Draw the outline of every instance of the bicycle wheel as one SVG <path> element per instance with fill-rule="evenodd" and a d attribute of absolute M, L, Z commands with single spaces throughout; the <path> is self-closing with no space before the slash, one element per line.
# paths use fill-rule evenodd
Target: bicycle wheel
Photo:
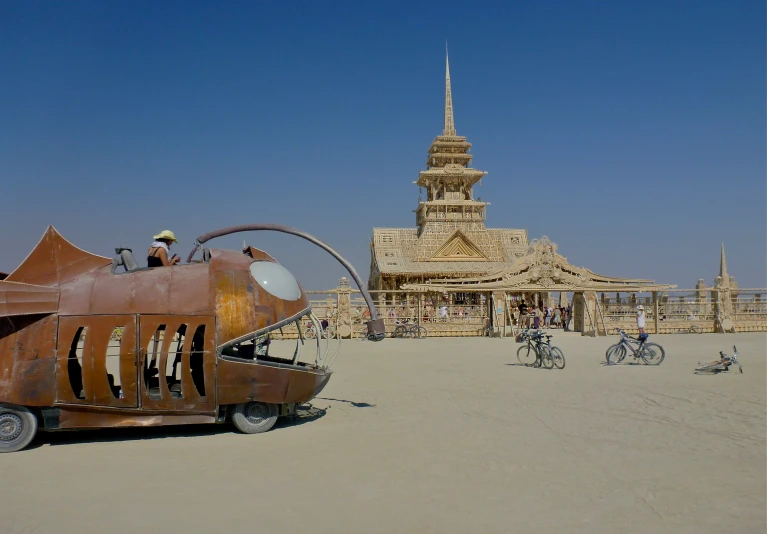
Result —
<path fill-rule="evenodd" d="M 400 325 L 396 326 L 392 335 L 393 338 L 402 338 L 406 336 L 407 332 L 407 327 Z"/>
<path fill-rule="evenodd" d="M 538 348 L 540 355 L 541 362 L 541 366 L 546 369 L 553 369 L 554 365 L 552 354 L 550 350 L 547 346 L 543 345 Z"/>
<path fill-rule="evenodd" d="M 558 369 L 563 369 L 565 366 L 565 360 L 563 352 L 557 347 L 551 347 L 550 350 L 553 362 L 554 367 Z"/>
<path fill-rule="evenodd" d="M 608 364 L 611 365 L 619 363 L 625 358 L 626 353 L 626 349 L 621 342 L 610 347 L 609 347 L 606 353 L 606 359 Z"/>
<path fill-rule="evenodd" d="M 660 345 L 653 343 L 646 343 L 643 347 L 639 355 L 646 364 L 653 365 L 658 365 L 665 359 L 665 351 Z"/>
<path fill-rule="evenodd" d="M 331 326 L 328 326 L 324 332 L 322 336 L 330 339 L 334 339 L 336 336 L 335 328 Z"/>
<path fill-rule="evenodd" d="M 427 337 L 428 333 L 427 329 L 425 327 L 419 326 L 413 330 L 416 338 L 419 339 L 423 339 Z"/>
<path fill-rule="evenodd" d="M 305 338 L 311 340 L 315 339 L 316 337 L 316 332 L 313 327 L 312 327 L 305 329 Z"/>
<path fill-rule="evenodd" d="M 537 361 L 537 356 L 535 351 L 528 343 L 518 348 L 517 355 L 518 361 L 522 364 L 526 366 L 532 366 Z"/>

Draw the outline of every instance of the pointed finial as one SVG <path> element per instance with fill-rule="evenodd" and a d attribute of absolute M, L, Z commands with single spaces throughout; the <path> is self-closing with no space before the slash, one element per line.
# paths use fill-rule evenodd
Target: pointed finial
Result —
<path fill-rule="evenodd" d="M 725 251 L 723 242 L 721 248 L 720 267 L 719 276 L 724 279 L 728 279 L 727 267 Z"/>
<path fill-rule="evenodd" d="M 449 65 L 449 60 L 447 48 L 447 41 L 446 44 L 446 83 L 445 102 L 444 123 L 443 136 L 455 136 L 456 132 L 454 120 L 451 89 Z"/>

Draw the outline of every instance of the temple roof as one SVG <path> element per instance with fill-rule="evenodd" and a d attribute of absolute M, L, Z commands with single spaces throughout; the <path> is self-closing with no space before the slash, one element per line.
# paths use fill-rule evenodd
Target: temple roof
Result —
<path fill-rule="evenodd" d="M 570 265 L 566 258 L 557 253 L 557 246 L 545 236 L 531 242 L 524 255 L 515 259 L 512 265 L 493 273 L 471 278 L 433 279 L 425 284 L 406 284 L 401 287 L 406 290 L 435 291 L 490 291 L 494 290 L 519 291 L 607 291 L 637 292 L 660 291 L 676 287 L 668 284 L 657 284 L 653 280 L 610 277 L 598 274 L 586 268 Z"/>

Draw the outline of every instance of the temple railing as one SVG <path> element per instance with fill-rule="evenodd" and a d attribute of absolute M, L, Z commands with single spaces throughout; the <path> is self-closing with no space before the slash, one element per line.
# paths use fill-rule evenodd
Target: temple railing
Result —
<path fill-rule="evenodd" d="M 582 318 L 570 324 L 571 328 L 580 328 L 586 333 L 597 324 L 597 335 L 611 334 L 618 327 L 629 333 L 636 333 L 636 305 L 643 304 L 646 316 L 646 333 L 702 333 L 721 331 L 719 326 L 727 314 L 736 332 L 767 331 L 767 289 L 729 289 L 730 305 L 725 307 L 717 289 L 709 288 L 703 290 L 689 289 L 675 289 L 658 293 L 658 327 L 656 332 L 655 301 L 650 293 L 591 294 L 597 305 L 590 311 L 582 310 L 579 316 L 575 302 L 586 302 L 570 293 L 563 295 L 573 308 L 574 316 Z M 426 327 L 429 337 L 463 337 L 505 334 L 514 335 L 520 328 L 517 305 L 521 296 L 512 292 L 443 293 L 387 290 L 388 291 L 369 291 L 386 326 L 387 334 L 391 334 L 399 323 L 406 321 Z M 319 291 L 307 291 L 315 314 L 321 320 L 326 320 L 341 337 L 364 338 L 366 331 L 365 323 L 369 318 L 366 305 L 359 292 L 343 281 L 338 288 Z M 558 305 L 560 296 L 557 292 L 548 294 L 547 302 Z M 294 327 L 283 331 L 284 336 L 294 337 L 299 334 Z"/>

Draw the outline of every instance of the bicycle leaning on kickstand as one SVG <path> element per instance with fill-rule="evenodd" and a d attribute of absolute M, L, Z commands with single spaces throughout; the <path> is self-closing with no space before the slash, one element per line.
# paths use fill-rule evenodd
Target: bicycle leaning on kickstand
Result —
<path fill-rule="evenodd" d="M 621 363 L 630 351 L 635 360 L 642 360 L 645 364 L 652 365 L 658 365 L 665 359 L 665 352 L 662 346 L 655 343 L 647 343 L 647 334 L 640 335 L 639 338 L 634 338 L 626 334 L 623 330 L 616 328 L 617 333 L 621 336 L 620 342 L 609 347 L 606 352 L 607 363 L 610 365 Z"/>
<path fill-rule="evenodd" d="M 555 368 L 562 369 L 565 365 L 565 360 L 562 352 L 558 347 L 551 346 L 550 341 L 553 336 L 549 335 L 545 335 L 538 331 L 524 331 L 518 335 L 518 341 L 526 343 L 517 350 L 517 357 L 520 363 L 526 366 L 539 367 L 550 369 Z"/>

